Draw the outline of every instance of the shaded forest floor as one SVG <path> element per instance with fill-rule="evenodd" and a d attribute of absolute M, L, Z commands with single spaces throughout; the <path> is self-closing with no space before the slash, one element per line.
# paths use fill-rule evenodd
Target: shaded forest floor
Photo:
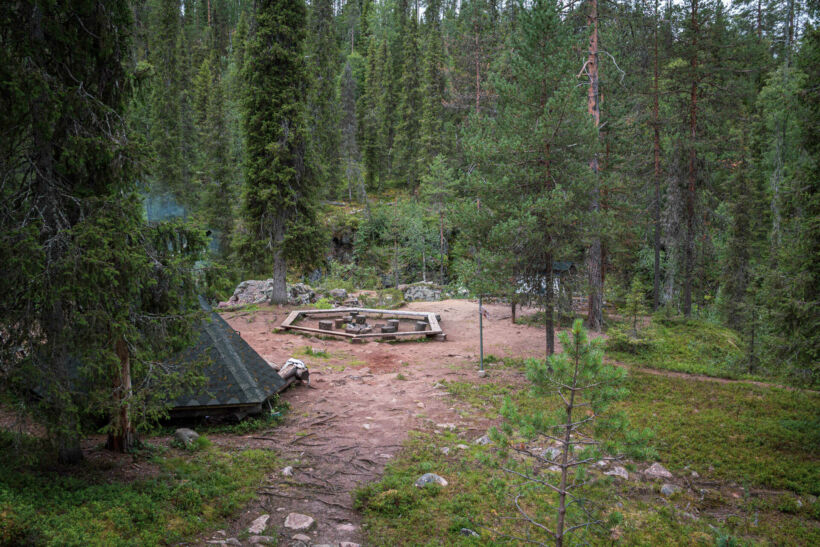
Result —
<path fill-rule="evenodd" d="M 0 475 L 0 542 L 33 536 L 35 543 L 130 545 L 175 542 L 197 536 L 199 545 L 234 538 L 241 544 L 252 544 L 248 526 L 261 515 L 271 515 L 263 534 L 283 545 L 299 545 L 282 525 L 290 512 L 308 514 L 317 520 L 305 543 L 338 545 L 346 541 L 369 545 L 467 544 L 478 545 L 504 543 L 503 534 L 520 535 L 527 531 L 515 514 L 509 487 L 515 484 L 490 464 L 493 447 L 473 443 L 500 421 L 499 407 L 506 396 L 528 410 L 553 404 L 528 394 L 523 359 L 544 356 L 544 328 L 511 322 L 508 306 L 488 304 L 484 343 L 487 378 L 478 378 L 477 304 L 464 300 L 409 304 L 409 309 L 440 312 L 448 341 L 351 344 L 346 341 L 272 332 L 292 308 L 263 307 L 223 315 L 264 358 L 280 364 L 290 357 L 302 358 L 311 370 L 311 386 L 294 386 L 281 396 L 291 406 L 282 424 L 204 430 L 213 445 L 192 453 L 173 447 L 167 434 L 159 433 L 146 439 L 149 446 L 143 453 L 102 460 L 101 438 L 90 438 L 84 446 L 91 461 L 78 472 L 19 458 Z M 633 361 L 629 380 L 630 396 L 621 404 L 635 426 L 652 428 L 659 461 L 674 474 L 668 481 L 681 489 L 671 496 L 660 495 L 661 484 L 642 475 L 651 462 L 627 461 L 628 480 L 593 473 L 598 479 L 589 496 L 601 504 L 612 522 L 588 539 L 594 544 L 713 544 L 721 538 L 761 544 L 820 544 L 820 395 L 744 380 L 732 381 L 640 367 Z M 413 482 L 425 472 L 435 472 L 450 481 L 446 488 L 415 489 Z M 24 446 L 36 451 L 36 438 L 25 436 Z M 477 531 L 479 538 L 462 535 L 462 527 Z M 3 437 L 4 449 L 14 446 L 11 437 Z M 281 472 L 287 465 L 294 469 L 289 477 Z M 0 425 L 10 426 L 8 412 Z"/>

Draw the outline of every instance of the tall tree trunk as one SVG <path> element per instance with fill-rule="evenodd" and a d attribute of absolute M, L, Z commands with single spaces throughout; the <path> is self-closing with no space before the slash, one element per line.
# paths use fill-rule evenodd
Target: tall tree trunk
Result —
<path fill-rule="evenodd" d="M 116 452 L 126 452 L 133 448 L 136 441 L 136 436 L 130 414 L 130 400 L 132 393 L 132 385 L 130 367 L 130 355 L 126 342 L 122 337 L 116 341 L 115 350 L 120 362 L 120 370 L 114 386 L 114 397 L 117 409 L 111 419 L 112 423 L 112 429 L 108 436 L 106 448 Z"/>
<path fill-rule="evenodd" d="M 545 315 L 546 347 L 547 355 L 553 355 L 555 350 L 554 337 L 554 323 L 553 319 L 554 313 L 553 262 L 552 254 L 547 254 L 545 262 L 545 270 L 544 275 L 546 284 L 545 293 Z"/>
<path fill-rule="evenodd" d="M 653 280 L 653 311 L 658 309 L 660 304 L 660 261 L 661 227 L 660 152 L 659 109 L 659 54 L 658 43 L 659 23 L 658 0 L 655 0 L 654 58 L 653 97 L 654 180 L 654 257 Z"/>
<path fill-rule="evenodd" d="M 603 323 L 602 314 L 602 295 L 603 291 L 602 274 L 602 256 L 600 235 L 595 233 L 588 251 L 587 262 L 589 285 L 589 300 L 588 321 L 590 329 L 600 331 Z M 595 127 L 597 133 L 600 123 L 598 56 L 598 0 L 591 0 L 587 22 L 591 32 L 589 44 L 589 55 L 587 63 L 587 69 L 589 76 L 588 99 L 588 111 L 593 117 Z M 589 163 L 594 175 L 594 184 L 590 209 L 593 215 L 597 216 L 600 208 L 600 187 L 597 151 Z"/>
<path fill-rule="evenodd" d="M 274 230 L 273 271 L 273 275 L 272 280 L 273 284 L 270 302 L 273 304 L 283 305 L 288 303 L 287 284 L 286 280 L 287 270 L 287 264 L 281 246 L 284 239 L 284 219 L 280 219 L 277 224 Z"/>
<path fill-rule="evenodd" d="M 444 249 L 445 245 L 444 234 L 444 213 L 442 208 L 439 215 L 440 224 L 439 229 L 440 227 L 440 285 L 444 286 L 444 256 L 445 254 Z"/>
<path fill-rule="evenodd" d="M 691 9 L 692 40 L 690 65 L 692 73 L 690 100 L 690 133 L 688 185 L 686 196 L 686 230 L 684 256 L 684 277 L 683 312 L 686 317 L 691 316 L 692 306 L 692 293 L 694 262 L 694 212 L 696 192 L 696 181 L 697 153 L 696 149 L 697 129 L 697 99 L 699 78 L 697 73 L 699 64 L 697 46 L 698 48 L 698 0 L 692 0 Z"/>

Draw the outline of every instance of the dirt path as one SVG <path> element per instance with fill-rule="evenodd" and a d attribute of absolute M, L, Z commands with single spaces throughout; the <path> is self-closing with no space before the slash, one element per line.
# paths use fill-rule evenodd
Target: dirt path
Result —
<path fill-rule="evenodd" d="M 285 477 L 277 470 L 259 487 L 260 497 L 228 533 L 236 538 L 259 514 L 271 514 L 267 535 L 281 528 L 288 513 L 297 512 L 314 517 L 318 526 L 310 535 L 312 544 L 336 545 L 345 541 L 363 543 L 360 517 L 353 507 L 352 491 L 360 484 L 377 480 L 411 431 L 454 428 L 467 443 L 484 434 L 490 424 L 477 419 L 466 420 L 456 413 L 442 389 L 435 387 L 439 380 L 477 379 L 477 303 L 463 300 L 410 304 L 407 309 L 440 312 L 448 341 L 351 344 L 347 341 L 321 340 L 295 334 L 271 332 L 286 316 L 290 308 L 272 308 L 251 314 L 229 313 L 224 317 L 264 358 L 280 364 L 293 355 L 305 361 L 311 371 L 311 387 L 294 387 L 281 397 L 292 405 L 284 425 L 266 434 L 213 436 L 213 442 L 229 445 L 275 448 L 294 469 L 292 477 Z M 510 324 L 508 306 L 488 305 L 489 316 L 485 321 L 485 355 L 526 357 L 543 355 L 543 329 Z M 304 345 L 323 353 L 327 356 L 304 355 Z M 289 545 L 293 534 L 282 533 L 279 544 Z"/>

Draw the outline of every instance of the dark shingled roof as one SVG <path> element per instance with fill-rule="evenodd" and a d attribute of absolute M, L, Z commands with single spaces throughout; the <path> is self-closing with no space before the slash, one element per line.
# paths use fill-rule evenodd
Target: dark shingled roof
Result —
<path fill-rule="evenodd" d="M 205 385 L 195 391 L 182 395 L 174 401 L 172 410 L 192 409 L 198 407 L 258 405 L 264 402 L 284 387 L 286 383 L 273 368 L 241 338 L 237 332 L 202 299 L 199 299 L 203 309 L 209 312 L 209 319 L 202 322 L 199 342 L 183 354 L 182 359 L 205 359 L 206 363 L 201 373 L 207 378 Z"/>

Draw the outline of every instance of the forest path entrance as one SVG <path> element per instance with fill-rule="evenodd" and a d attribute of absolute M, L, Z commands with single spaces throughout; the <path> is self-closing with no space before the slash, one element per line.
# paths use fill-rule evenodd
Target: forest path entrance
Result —
<path fill-rule="evenodd" d="M 362 519 L 354 507 L 353 492 L 357 486 L 378 480 L 411 431 L 455 429 L 467 444 L 485 433 L 490 424 L 487 420 L 459 415 L 437 381 L 492 381 L 476 378 L 478 355 L 478 305 L 470 300 L 410 303 L 406 310 L 439 312 L 448 341 L 436 341 L 352 344 L 342 340 L 322 340 L 295 334 L 272 332 L 293 308 L 272 307 L 253 312 L 226 313 L 224 317 L 258 353 L 274 363 L 284 363 L 289 356 L 304 360 L 311 372 L 311 386 L 295 386 L 281 396 L 292 406 L 283 425 L 269 432 L 245 435 L 212 435 L 211 440 L 218 444 L 249 448 L 274 448 L 294 471 L 290 477 L 278 470 L 270 474 L 259 488 L 259 497 L 232 526 L 228 537 L 238 537 L 261 514 L 271 515 L 265 535 L 275 535 L 279 530 L 281 546 L 292 544 L 295 533 L 282 528 L 287 515 L 292 512 L 313 516 L 317 528 L 307 533 L 313 544 L 363 543 Z M 485 355 L 525 357 L 544 355 L 543 329 L 510 323 L 508 305 L 485 305 L 489 315 L 484 322 Z M 504 369 L 504 374 L 522 375 L 513 369 Z"/>

